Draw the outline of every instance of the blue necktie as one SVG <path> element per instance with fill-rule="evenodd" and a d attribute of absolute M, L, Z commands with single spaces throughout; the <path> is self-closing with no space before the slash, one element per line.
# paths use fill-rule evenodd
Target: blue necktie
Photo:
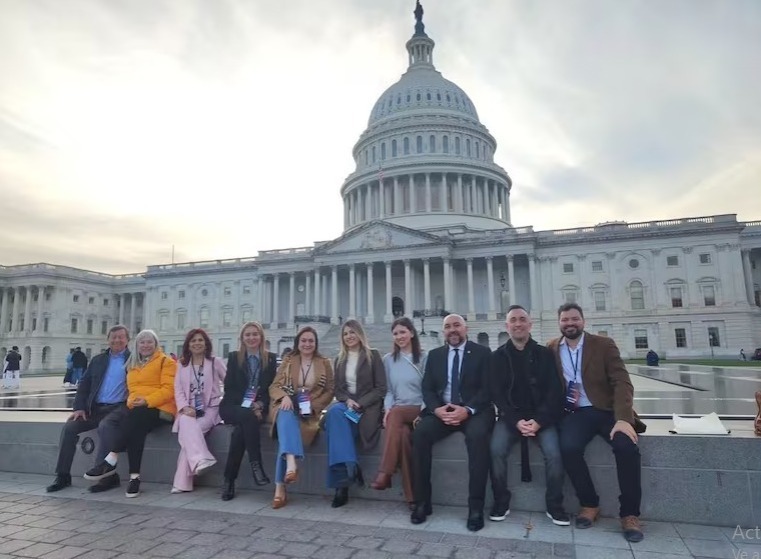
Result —
<path fill-rule="evenodd" d="M 451 394 L 450 399 L 451 403 L 459 405 L 461 400 L 460 398 L 459 375 L 460 363 L 459 348 L 454 348 L 455 355 L 454 355 L 452 367 Z"/>

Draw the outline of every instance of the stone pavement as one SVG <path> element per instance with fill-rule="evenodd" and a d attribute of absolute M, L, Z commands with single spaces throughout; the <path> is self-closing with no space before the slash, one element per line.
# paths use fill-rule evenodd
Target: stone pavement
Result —
<path fill-rule="evenodd" d="M 740 539 L 731 528 L 651 522 L 645 522 L 645 541 L 629 545 L 622 537 L 615 519 L 603 519 L 592 529 L 583 531 L 553 526 L 544 515 L 514 511 L 504 523 L 487 522 L 485 529 L 474 535 L 465 529 L 465 508 L 436 506 L 432 517 L 422 526 L 411 526 L 404 504 L 354 499 L 344 508 L 331 509 L 328 497 L 294 496 L 286 507 L 277 511 L 270 509 L 268 492 L 241 491 L 233 501 L 223 503 L 215 489 L 202 488 L 190 494 L 170 495 L 168 486 L 145 483 L 139 498 L 125 499 L 123 488 L 95 496 L 86 492 L 87 482 L 76 478 L 74 487 L 52 495 L 43 490 L 53 476 L 0 472 L 0 558 L 15 557 L 54 559 L 96 559 L 161 557 L 187 559 L 229 559 L 311 557 L 317 559 L 349 559 L 444 557 L 456 559 L 547 559 L 558 557 L 585 559 L 612 559 L 761 558 L 761 540 Z M 743 527 L 752 531 L 746 535 L 758 537 L 754 527 Z"/>

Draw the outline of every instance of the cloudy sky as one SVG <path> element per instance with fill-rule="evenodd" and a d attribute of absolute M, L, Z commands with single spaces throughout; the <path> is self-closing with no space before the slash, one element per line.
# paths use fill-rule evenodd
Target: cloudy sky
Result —
<path fill-rule="evenodd" d="M 340 235 L 343 222 L 339 187 L 354 167 L 351 153 L 377 97 L 406 70 L 405 42 L 413 32 L 413 0 L 66 0 L 0 0 L 0 265 L 45 261 L 115 273 L 143 271 L 146 265 L 170 262 L 173 244 L 177 261 L 254 256 L 259 250 L 305 246 Z M 444 76 L 460 85 L 474 101 L 482 121 L 499 141 L 496 159 L 512 176 L 512 224 L 543 229 L 583 226 L 610 220 L 639 221 L 735 212 L 741 220 L 761 220 L 761 3 L 756 0 L 426 0 L 425 29 L 437 43 L 433 61 Z"/>

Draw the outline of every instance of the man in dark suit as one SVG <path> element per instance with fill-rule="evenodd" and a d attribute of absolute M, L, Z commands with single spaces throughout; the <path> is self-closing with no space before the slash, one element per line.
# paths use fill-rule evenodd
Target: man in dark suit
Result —
<path fill-rule="evenodd" d="M 418 524 L 423 523 L 431 512 L 431 485 L 430 481 L 433 444 L 455 432 L 462 431 L 465 435 L 469 464 L 469 510 L 467 529 L 477 531 L 484 527 L 483 511 L 489 466 L 489 452 L 490 436 L 494 423 L 494 410 L 489 397 L 488 373 L 491 353 L 489 348 L 467 340 L 467 328 L 464 318 L 452 313 L 444 319 L 443 328 L 446 344 L 429 352 L 422 384 L 422 390 L 425 407 L 413 434 L 414 476 L 415 507 L 411 515 L 411 523 Z"/>
<path fill-rule="evenodd" d="M 641 495 L 641 463 L 633 407 L 633 387 L 617 346 L 612 339 L 584 332 L 585 323 L 582 308 L 574 303 L 566 303 L 559 308 L 558 313 L 561 337 L 550 341 L 547 345 L 555 354 L 557 366 L 562 375 L 565 388 L 565 415 L 560 424 L 560 447 L 566 472 L 575 489 L 581 508 L 575 522 L 577 529 L 591 528 L 599 513 L 599 500 L 584 457 L 585 446 L 598 434 L 612 447 L 615 457 L 620 491 L 620 516 L 623 533 L 627 541 L 638 542 L 644 538 L 639 520 Z"/>
<path fill-rule="evenodd" d="M 46 488 L 48 492 L 59 491 L 71 485 L 70 469 L 74 458 L 79 434 L 83 432 L 98 428 L 99 443 L 95 458 L 95 464 L 102 463 L 110 449 L 118 446 L 116 439 L 120 434 L 118 427 L 118 419 L 126 401 L 127 395 L 125 362 L 129 355 L 127 348 L 129 337 L 127 328 L 122 325 L 116 325 L 109 330 L 108 339 L 109 350 L 94 357 L 77 387 L 72 413 L 63 427 L 60 442 L 55 481 Z M 92 493 L 119 485 L 118 474 L 114 471 L 103 477 L 100 483 L 90 488 Z"/>

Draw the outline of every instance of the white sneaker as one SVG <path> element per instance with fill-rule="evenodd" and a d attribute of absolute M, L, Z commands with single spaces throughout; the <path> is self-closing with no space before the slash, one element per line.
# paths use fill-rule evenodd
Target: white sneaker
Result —
<path fill-rule="evenodd" d="M 218 462 L 214 459 L 202 459 L 198 464 L 194 472 L 194 475 L 200 475 L 213 466 Z"/>
<path fill-rule="evenodd" d="M 186 490 L 178 488 L 173 486 L 170 492 L 170 494 L 178 494 L 192 491 L 190 490 Z"/>

